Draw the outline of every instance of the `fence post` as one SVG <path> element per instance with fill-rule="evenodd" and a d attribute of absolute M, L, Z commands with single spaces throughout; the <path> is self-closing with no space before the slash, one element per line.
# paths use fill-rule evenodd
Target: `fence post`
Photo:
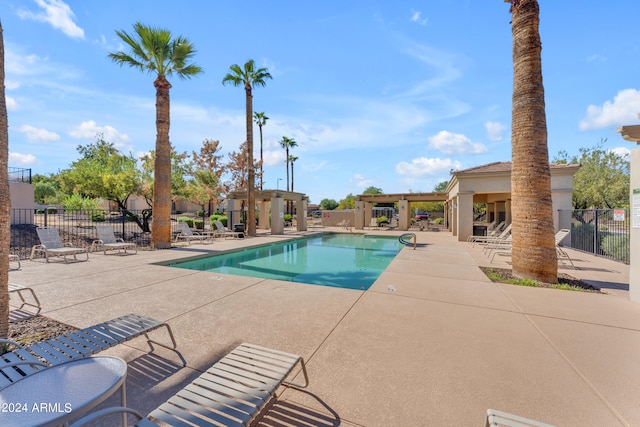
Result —
<path fill-rule="evenodd" d="M 47 214 L 48 216 L 48 207 L 45 207 L 44 212 L 44 227 L 47 227 L 48 219 Z"/>
<path fill-rule="evenodd" d="M 598 209 L 594 209 L 594 234 L 593 236 L 594 240 L 594 244 L 593 246 L 594 250 L 594 254 L 597 255 L 599 254 L 598 241 L 598 237 L 599 233 L 598 228 Z"/>
<path fill-rule="evenodd" d="M 126 221 L 125 212 L 123 208 L 120 208 L 120 211 L 122 219 L 122 237 L 124 241 L 125 239 L 125 229 Z"/>

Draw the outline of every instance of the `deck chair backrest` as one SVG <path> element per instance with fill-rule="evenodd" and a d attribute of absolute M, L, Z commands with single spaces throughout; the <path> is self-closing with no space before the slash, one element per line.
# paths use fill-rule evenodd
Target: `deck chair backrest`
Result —
<path fill-rule="evenodd" d="M 179 227 L 181 232 L 185 235 L 190 236 L 194 236 L 193 232 L 191 230 L 186 222 L 178 222 Z"/>
<path fill-rule="evenodd" d="M 566 229 L 562 229 L 558 231 L 555 236 L 555 244 L 558 245 L 570 234 L 570 230 Z"/>
<path fill-rule="evenodd" d="M 507 237 L 510 233 L 511 232 L 512 224 L 509 224 L 500 234 L 498 237 L 498 238 L 503 239 Z"/>
<path fill-rule="evenodd" d="M 95 226 L 99 240 L 100 240 L 105 244 L 110 244 L 117 243 L 117 241 L 111 226 Z"/>
<path fill-rule="evenodd" d="M 47 249 L 55 249 L 64 248 L 64 245 L 62 241 L 56 228 L 37 228 L 36 231 L 40 241 Z"/>
<path fill-rule="evenodd" d="M 226 232 L 228 231 L 220 221 L 214 221 L 214 223 L 219 232 Z"/>

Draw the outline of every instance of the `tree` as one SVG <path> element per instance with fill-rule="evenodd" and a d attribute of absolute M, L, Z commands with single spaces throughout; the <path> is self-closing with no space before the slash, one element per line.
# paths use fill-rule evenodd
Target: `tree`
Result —
<path fill-rule="evenodd" d="M 220 200 L 220 193 L 224 191 L 220 185 L 221 181 L 221 177 L 225 170 L 225 166 L 222 162 L 223 155 L 219 153 L 221 149 L 220 144 L 218 140 L 203 140 L 203 145 L 199 153 L 192 151 L 192 158 L 195 168 L 195 180 L 205 186 L 204 192 L 208 197 L 208 212 L 213 212 L 213 204 L 217 204 Z"/>
<path fill-rule="evenodd" d="M 289 162 L 291 166 L 291 190 L 293 193 L 294 189 L 294 164 L 299 158 L 295 156 L 291 155 L 289 157 Z"/>
<path fill-rule="evenodd" d="M 320 207 L 325 210 L 332 210 L 336 209 L 339 205 L 340 204 L 333 199 L 324 198 L 326 199 L 322 199 L 320 203 Z"/>
<path fill-rule="evenodd" d="M 190 62 L 196 52 L 195 48 L 187 39 L 180 36 L 173 38 L 169 30 L 150 27 L 137 22 L 133 25 L 134 35 L 123 31 L 115 32 L 131 50 L 131 55 L 121 51 L 109 54 L 110 59 L 121 66 L 127 65 L 134 68 L 156 74 L 154 85 L 156 89 L 156 154 L 154 172 L 153 210 L 152 223 L 152 246 L 160 249 L 171 248 L 171 148 L 169 139 L 170 117 L 170 98 L 169 93 L 172 86 L 166 78 L 175 74 L 182 79 L 188 79 L 203 72 L 200 67 Z"/>
<path fill-rule="evenodd" d="M 442 181 L 435 186 L 433 190 L 435 192 L 445 192 L 446 189 L 449 183 L 449 181 L 445 181 Z"/>
<path fill-rule="evenodd" d="M 260 190 L 264 189 L 263 188 L 263 132 L 262 128 L 266 123 L 269 118 L 265 114 L 264 112 L 255 112 L 254 117 L 255 123 L 259 126 L 260 136 L 260 175 L 261 173 L 260 182 Z"/>
<path fill-rule="evenodd" d="M 228 154 L 229 160 L 226 166 L 227 171 L 231 173 L 231 180 L 224 185 L 225 191 L 226 193 L 233 191 L 238 192 L 247 191 L 248 187 L 248 171 L 252 169 L 248 167 L 248 157 L 247 153 L 248 149 L 248 145 L 245 141 L 239 148 L 241 149 L 237 152 L 233 151 Z M 242 212 L 244 212 L 245 200 L 242 200 Z M 254 162 L 254 168 L 258 166 Z"/>
<path fill-rule="evenodd" d="M 0 338 L 7 338 L 9 327 L 9 301 L 8 282 L 10 243 L 10 192 L 8 170 L 8 149 L 9 145 L 8 128 L 8 122 L 5 93 L 4 49 L 2 24 L 0 22 L 0 255 L 0 298 Z"/>
<path fill-rule="evenodd" d="M 283 149 L 285 149 L 286 174 L 286 190 L 290 192 L 289 179 L 289 166 L 290 158 L 289 149 L 297 146 L 297 142 L 293 138 L 289 138 L 284 135 L 279 143 Z M 289 202 L 287 202 L 287 213 L 290 213 L 290 209 Z"/>
<path fill-rule="evenodd" d="M 379 188 L 372 186 L 370 186 L 364 190 L 362 194 L 384 194 L 384 192 Z"/>
<path fill-rule="evenodd" d="M 557 283 L 557 261 L 555 245 L 548 150 L 547 143 L 547 132 L 541 58 L 541 44 L 539 32 L 539 6 L 537 0 L 505 0 L 511 3 L 513 48 L 513 65 L 514 71 L 512 105 L 512 169 L 511 173 L 512 221 L 512 262 L 513 274 L 518 277 L 550 283 Z"/>
<path fill-rule="evenodd" d="M 628 156 L 623 156 L 609 150 L 605 150 L 603 146 L 606 140 L 602 140 L 592 148 L 579 148 L 580 157 L 574 155 L 570 158 L 566 151 L 560 151 L 554 161 L 560 163 L 581 164 L 580 168 L 573 177 L 573 209 L 604 208 L 612 209 L 629 206 L 630 164 Z"/>
<path fill-rule="evenodd" d="M 355 203 L 356 197 L 351 193 L 349 193 L 344 199 L 340 200 L 338 207 L 338 209 L 342 210 L 347 209 L 354 209 L 355 207 Z"/>
<path fill-rule="evenodd" d="M 247 203 L 248 203 L 247 236 L 256 236 L 255 197 L 255 174 L 253 156 L 253 134 L 252 111 L 252 89 L 256 86 L 266 86 L 266 80 L 272 78 L 266 68 L 260 68 L 256 69 L 254 60 L 250 59 L 245 63 L 243 68 L 236 64 L 230 65 L 230 72 L 223 79 L 222 84 L 231 84 L 234 86 L 244 86 L 246 97 L 246 125 L 247 163 L 250 167 L 247 174 Z"/>

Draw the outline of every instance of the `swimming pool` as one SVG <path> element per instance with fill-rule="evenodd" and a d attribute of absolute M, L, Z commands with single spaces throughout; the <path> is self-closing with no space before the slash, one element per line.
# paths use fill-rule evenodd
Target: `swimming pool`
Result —
<path fill-rule="evenodd" d="M 169 264 L 173 267 L 204 271 L 280 280 L 344 288 L 364 290 L 368 289 L 402 248 L 402 244 L 394 237 L 342 234 L 328 234 L 319 236 L 278 243 L 180 262 Z"/>

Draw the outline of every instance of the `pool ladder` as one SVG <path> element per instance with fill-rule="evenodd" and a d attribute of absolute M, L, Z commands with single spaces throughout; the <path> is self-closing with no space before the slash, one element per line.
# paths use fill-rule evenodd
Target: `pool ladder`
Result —
<path fill-rule="evenodd" d="M 405 245 L 410 245 L 410 240 L 413 239 L 413 248 L 415 251 L 417 242 L 417 237 L 415 233 L 405 233 L 399 236 L 399 242 Z"/>

